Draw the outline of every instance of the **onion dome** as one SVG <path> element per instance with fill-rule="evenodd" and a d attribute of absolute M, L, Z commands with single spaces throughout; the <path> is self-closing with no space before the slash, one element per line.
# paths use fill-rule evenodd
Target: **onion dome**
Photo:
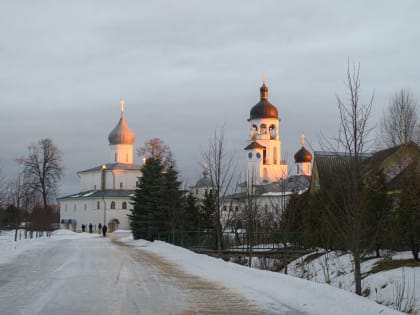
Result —
<path fill-rule="evenodd" d="M 124 108 L 124 102 L 122 99 L 121 104 L 121 117 L 118 123 L 115 128 L 111 131 L 108 137 L 109 143 L 110 145 L 127 144 L 133 144 L 135 140 L 135 135 L 133 131 L 129 128 L 125 120 L 123 106 Z"/>
<path fill-rule="evenodd" d="M 195 187 L 212 187 L 212 184 L 210 178 L 208 176 L 208 169 L 206 168 L 203 172 L 203 177 L 199 179 L 196 183 Z"/>
<path fill-rule="evenodd" d="M 312 161 L 312 155 L 303 145 L 300 150 L 295 153 L 294 157 L 295 163 L 307 163 Z"/>
<path fill-rule="evenodd" d="M 250 112 L 250 117 L 248 120 L 263 118 L 277 118 L 278 120 L 278 111 L 276 107 L 268 101 L 268 89 L 264 81 L 263 84 L 260 89 L 260 102 L 253 106 Z"/>

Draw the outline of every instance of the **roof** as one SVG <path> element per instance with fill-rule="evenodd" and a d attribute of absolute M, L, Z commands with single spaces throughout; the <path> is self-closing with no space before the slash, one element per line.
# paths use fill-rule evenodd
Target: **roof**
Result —
<path fill-rule="evenodd" d="M 251 108 L 250 113 L 250 117 L 248 120 L 263 118 L 272 118 L 279 119 L 278 116 L 278 111 L 276 107 L 268 101 L 268 89 L 264 82 L 263 85 L 260 89 L 260 95 L 261 97 L 259 102 Z"/>
<path fill-rule="evenodd" d="M 255 187 L 255 197 L 274 197 L 290 195 L 294 193 L 302 193 L 309 189 L 311 178 L 312 177 L 303 175 L 294 175 L 290 176 L 284 180 L 275 182 L 269 184 L 257 185 Z M 225 197 L 229 200 L 235 200 L 242 199 L 247 197 L 247 192 L 238 192 Z M 246 187 L 246 182 L 240 184 L 241 187 Z"/>
<path fill-rule="evenodd" d="M 108 137 L 109 143 L 109 144 L 113 145 L 122 144 L 133 144 L 135 140 L 135 135 L 134 133 L 128 126 L 123 115 L 121 115 L 121 117 L 118 123 L 115 128 L 111 131 Z"/>
<path fill-rule="evenodd" d="M 244 150 L 246 150 L 261 149 L 265 149 L 266 147 L 260 144 L 256 141 L 251 142 L 246 148 L 245 146 Z"/>
<path fill-rule="evenodd" d="M 140 165 L 136 164 L 116 163 L 106 163 L 108 164 L 103 164 L 106 166 L 106 170 L 115 170 L 140 171 L 141 167 Z M 103 165 L 100 165 L 89 169 L 88 169 L 77 172 L 79 173 L 90 172 L 94 171 L 98 171 L 102 170 Z"/>
<path fill-rule="evenodd" d="M 368 174 L 376 170 L 380 170 L 384 173 L 386 182 L 389 188 L 393 190 L 400 188 L 401 179 L 406 171 L 407 166 L 415 162 L 420 164 L 416 159 L 420 154 L 420 147 L 413 142 L 410 143 L 382 150 L 372 153 L 367 153 L 362 155 L 362 161 L 363 174 Z M 320 186 L 326 186 L 333 185 L 331 178 L 338 178 L 344 171 L 344 165 L 351 155 L 340 152 L 324 152 L 316 151 L 314 154 L 314 163 L 312 177 L 312 190 L 316 189 Z"/>
<path fill-rule="evenodd" d="M 121 189 L 117 190 L 92 190 L 84 192 L 81 192 L 65 196 L 58 198 L 58 200 L 73 199 L 91 199 L 114 198 L 130 198 L 135 195 L 135 190 L 124 190 Z"/>
<path fill-rule="evenodd" d="M 211 187 L 213 186 L 211 181 L 209 177 L 205 176 L 203 176 L 203 177 L 199 179 L 196 183 L 194 187 L 198 188 L 203 187 Z"/>

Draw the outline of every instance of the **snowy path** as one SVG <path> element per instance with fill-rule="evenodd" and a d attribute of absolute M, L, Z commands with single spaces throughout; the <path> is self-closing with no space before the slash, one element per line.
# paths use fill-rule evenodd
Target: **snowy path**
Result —
<path fill-rule="evenodd" d="M 244 298 L 221 286 L 184 273 L 154 254 L 127 246 L 110 242 L 108 238 L 94 238 L 78 240 L 49 240 L 46 245 L 24 252 L 13 260 L 0 266 L 0 314 L 5 315 L 32 315 L 41 314 L 45 315 L 90 314 L 146 314 L 267 314 L 253 306 Z M 274 314 L 299 314 L 295 312 L 285 312 L 281 305 Z"/>

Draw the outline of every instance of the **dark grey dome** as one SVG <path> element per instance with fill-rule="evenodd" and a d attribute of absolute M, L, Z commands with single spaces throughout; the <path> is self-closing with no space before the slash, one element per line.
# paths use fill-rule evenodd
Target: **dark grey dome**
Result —
<path fill-rule="evenodd" d="M 263 118 L 277 118 L 278 120 L 278 111 L 276 107 L 268 101 L 268 89 L 264 82 L 262 86 L 260 89 L 260 95 L 261 97 L 260 102 L 253 106 L 250 112 L 250 116 L 249 120 Z"/>
<path fill-rule="evenodd" d="M 209 177 L 208 176 L 208 171 L 206 168 L 203 172 L 203 177 L 199 179 L 196 183 L 195 187 L 212 187 L 212 183 Z"/>
<path fill-rule="evenodd" d="M 118 123 L 116 127 L 111 131 L 108 137 L 109 143 L 109 144 L 113 145 L 122 144 L 133 144 L 135 140 L 135 135 L 133 131 L 129 128 L 124 118 L 124 116 L 121 116 L 121 118 Z"/>

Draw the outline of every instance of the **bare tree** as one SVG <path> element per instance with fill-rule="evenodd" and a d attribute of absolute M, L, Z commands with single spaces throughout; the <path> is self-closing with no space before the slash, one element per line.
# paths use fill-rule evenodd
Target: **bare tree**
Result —
<path fill-rule="evenodd" d="M 0 207 L 5 205 L 7 200 L 6 185 L 5 177 L 4 176 L 1 167 L 0 169 Z"/>
<path fill-rule="evenodd" d="M 371 130 L 368 126 L 373 100 L 373 93 L 367 104 L 360 103 L 360 80 L 359 75 L 360 65 L 353 64 L 352 69 L 348 63 L 346 85 L 349 95 L 349 101 L 345 102 L 337 96 L 340 124 L 340 129 L 337 146 L 345 151 L 333 153 L 324 169 L 328 174 L 329 185 L 323 189 L 322 197 L 323 207 L 327 213 L 326 218 L 330 227 L 335 235 L 340 239 L 341 243 L 351 251 L 354 263 L 355 294 L 361 295 L 361 271 L 360 267 L 362 254 L 362 214 L 365 207 L 366 199 L 364 195 L 363 178 L 363 162 L 366 157 L 364 153 L 368 135 Z"/>
<path fill-rule="evenodd" d="M 49 199 L 54 196 L 57 190 L 58 183 L 63 173 L 62 154 L 60 150 L 53 144 L 52 140 L 47 138 L 48 139 L 42 139 L 36 144 L 30 145 L 28 149 L 29 153 L 27 157 L 24 157 L 17 160 L 24 168 L 25 184 L 31 188 L 34 191 L 41 194 L 44 208 L 48 206 Z"/>
<path fill-rule="evenodd" d="M 380 124 L 383 140 L 386 146 L 395 146 L 405 144 L 411 141 L 419 143 L 420 139 L 420 119 L 419 117 L 420 113 L 417 106 L 417 102 L 410 91 L 403 89 L 396 92 L 392 98 L 388 107 L 384 113 Z"/>
<path fill-rule="evenodd" d="M 220 129 L 216 128 L 213 136 L 209 139 L 208 146 L 202 153 L 202 157 L 208 168 L 213 191 L 215 195 L 215 212 L 217 248 L 219 252 L 222 250 L 222 236 L 221 213 L 221 208 L 231 187 L 234 175 L 233 157 L 228 155 L 225 148 L 224 137 L 224 127 Z"/>
<path fill-rule="evenodd" d="M 137 150 L 137 154 L 139 158 L 153 158 L 161 160 L 163 164 L 166 168 L 174 164 L 174 160 L 171 151 L 168 145 L 166 145 L 164 141 L 159 138 L 153 138 L 148 140 L 144 144 L 144 146 Z"/>

